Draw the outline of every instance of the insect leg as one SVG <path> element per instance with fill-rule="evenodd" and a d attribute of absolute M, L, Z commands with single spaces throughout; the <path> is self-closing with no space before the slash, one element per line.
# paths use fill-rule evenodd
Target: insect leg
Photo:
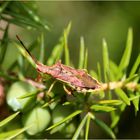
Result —
<path fill-rule="evenodd" d="M 73 91 L 75 91 L 70 88 L 67 88 L 66 85 L 63 84 L 63 87 L 65 91 L 68 95 L 73 95 Z"/>
<path fill-rule="evenodd" d="M 40 73 L 38 73 L 37 78 L 35 80 L 38 82 L 42 82 L 43 79 Z"/>
<path fill-rule="evenodd" d="M 49 95 L 52 89 L 57 81 L 55 80 L 51 85 L 46 93 L 46 96 L 49 96 L 47 95 L 51 96 Z"/>

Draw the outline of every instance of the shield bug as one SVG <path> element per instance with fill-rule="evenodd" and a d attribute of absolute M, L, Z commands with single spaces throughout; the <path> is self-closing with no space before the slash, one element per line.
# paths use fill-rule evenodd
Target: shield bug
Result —
<path fill-rule="evenodd" d="M 101 87 L 100 83 L 85 71 L 86 70 L 80 69 L 76 69 L 72 67 L 62 64 L 60 60 L 53 65 L 51 66 L 47 66 L 41 63 L 34 58 L 27 49 L 23 43 L 17 35 L 17 38 L 20 42 L 22 46 L 18 45 L 16 45 L 18 49 L 19 49 L 23 56 L 25 56 L 28 60 L 36 69 L 39 73 L 50 75 L 50 76 L 66 85 L 72 89 L 73 90 L 79 92 L 91 92 L 100 88 Z M 65 86 L 65 91 L 70 91 L 66 88 Z"/>

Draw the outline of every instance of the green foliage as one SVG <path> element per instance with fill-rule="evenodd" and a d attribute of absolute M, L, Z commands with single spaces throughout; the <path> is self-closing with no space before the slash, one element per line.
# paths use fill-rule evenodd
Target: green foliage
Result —
<path fill-rule="evenodd" d="M 26 132 L 30 135 L 35 135 L 41 132 L 49 125 L 51 118 L 49 111 L 49 110 L 39 107 L 34 107 L 34 109 L 29 112 L 25 113 L 22 118 L 23 125 L 25 128 L 31 125 L 31 126 Z M 46 118 L 45 120 L 42 118 Z"/>
<path fill-rule="evenodd" d="M 18 136 L 24 132 L 29 129 L 29 126 L 25 128 L 17 129 L 6 132 L 1 133 L 0 136 L 1 139 L 9 139 L 7 140 L 13 139 Z M 18 137 L 21 138 L 23 137 Z"/>
<path fill-rule="evenodd" d="M 88 139 L 89 132 L 92 121 L 102 129 L 112 138 L 115 139 L 116 137 L 113 131 L 117 126 L 122 114 L 126 107 L 133 103 L 136 114 L 139 110 L 140 90 L 140 82 L 139 84 L 140 76 L 139 72 L 140 60 L 140 56 L 139 54 L 130 70 L 128 70 L 132 51 L 133 37 L 133 33 L 132 28 L 129 28 L 127 37 L 126 46 L 119 64 L 118 66 L 117 64 L 109 58 L 108 46 L 106 41 L 104 38 L 102 43 L 103 49 L 103 70 L 100 63 L 97 63 L 97 71 L 91 69 L 90 73 L 94 78 L 98 79 L 101 86 L 99 89 L 91 92 L 83 92 L 79 93 L 75 91 L 70 95 L 65 92 L 66 88 L 69 92 L 63 80 L 60 84 L 55 78 L 46 77 L 41 75 L 42 78 L 36 77 L 37 80 L 33 79 L 32 75 L 30 75 L 30 79 L 26 77 L 26 70 L 24 60 L 21 55 L 13 63 L 10 68 L 4 71 L 3 68 L 3 64 L 9 40 L 8 30 L 11 23 L 21 27 L 25 27 L 28 29 L 49 29 L 48 25 L 44 23 L 36 13 L 36 9 L 34 9 L 33 3 L 7 1 L 7 2 L 0 2 L 0 19 L 8 23 L 5 30 L 0 29 L 5 33 L 0 43 L 0 82 L 3 78 L 8 84 L 6 85 L 7 107 L 10 105 L 12 114 L 0 122 L 1 131 L 0 138 L 3 139 L 11 139 L 18 138 L 17 136 L 22 134 L 22 138 L 55 138 L 59 133 L 63 134 L 63 138 L 70 138 L 74 139 L 83 138 Z M 72 58 L 71 60 L 68 44 L 68 37 L 70 32 L 71 24 L 70 22 L 64 30 L 59 40 L 58 44 L 54 46 L 52 52 L 47 61 L 47 65 L 52 65 L 64 57 L 66 65 L 72 66 Z M 87 70 L 88 55 L 88 51 L 84 43 L 84 38 L 81 36 L 80 43 L 79 59 L 78 68 Z M 43 33 L 28 47 L 30 52 L 36 47 L 40 47 L 39 58 L 39 62 L 45 63 L 45 50 L 44 37 Z M 31 57 L 21 46 L 14 41 L 12 44 L 18 48 L 20 52 L 30 63 L 34 68 L 34 72 L 36 69 L 36 64 Z M 100 113 L 100 112 L 109 114 L 111 118 L 111 123 L 109 126 L 95 115 Z M 20 128 L 16 128 L 13 130 L 9 130 L 10 125 L 9 122 L 15 118 L 19 124 L 22 121 Z M 10 75 L 9 71 L 14 74 L 15 75 Z M 18 110 L 22 113 L 14 112 Z M 75 131 L 70 131 L 71 128 Z M 10 19 L 7 15 L 11 17 Z M 65 86 L 65 91 L 63 88 Z"/>
<path fill-rule="evenodd" d="M 70 65 L 70 59 L 68 45 L 68 36 L 70 31 L 71 25 L 71 24 L 70 22 L 68 26 L 64 31 L 64 43 L 65 57 L 65 63 L 66 65 Z"/>
<path fill-rule="evenodd" d="M 85 140 L 89 139 L 88 138 L 89 131 L 90 127 L 90 122 L 91 118 L 89 114 L 90 113 L 88 113 L 86 125 L 85 134 Z"/>
<path fill-rule="evenodd" d="M 128 33 L 127 39 L 126 46 L 124 53 L 120 62 L 120 63 L 119 67 L 121 71 L 126 71 L 129 64 L 131 54 L 132 50 L 133 37 L 133 33 L 132 28 L 129 28 Z"/>
<path fill-rule="evenodd" d="M 102 121 L 96 118 L 94 118 L 95 123 L 101 127 L 101 128 L 105 130 L 108 135 L 110 135 L 111 138 L 115 139 L 117 137 L 115 135 L 109 126 L 108 126 Z"/>
<path fill-rule="evenodd" d="M 109 64 L 109 57 L 108 50 L 107 43 L 105 39 L 103 39 L 103 61 L 104 69 L 103 67 L 104 71 L 104 81 L 107 82 L 109 81 L 109 76 L 110 72 L 109 69 L 110 71 Z"/>
<path fill-rule="evenodd" d="M 27 83 L 22 81 L 18 81 L 18 82 L 13 83 L 9 90 L 7 94 L 7 103 L 14 111 L 23 110 L 21 111 L 25 110 L 25 111 L 31 107 L 31 104 L 34 104 L 35 99 L 32 95 L 32 98 L 31 96 L 29 97 L 28 95 L 28 98 L 20 98 L 18 97 L 23 96 L 27 93 L 34 92 L 36 91 L 36 88 Z M 30 105 L 29 107 L 27 106 Z"/>
<path fill-rule="evenodd" d="M 2 121 L 0 123 L 0 127 L 1 127 L 6 124 L 13 119 L 20 113 L 18 112 L 17 112 L 13 114 L 8 117 Z"/>
<path fill-rule="evenodd" d="M 77 68 L 82 69 L 84 66 L 84 62 L 85 58 L 84 60 L 85 56 L 85 53 L 84 55 L 85 50 L 84 39 L 85 38 L 81 37 L 80 42 L 80 49 L 79 62 L 79 67 Z"/>
<path fill-rule="evenodd" d="M 9 25 L 7 25 L 7 26 L 4 33 L 1 43 L 0 42 L 1 48 L 1 52 L 0 59 L 0 63 L 1 65 L 4 59 L 5 54 L 7 49 L 8 43 L 8 31 Z"/>
<path fill-rule="evenodd" d="M 56 105 L 52 112 L 52 120 L 53 124 L 54 124 L 62 120 L 73 112 L 73 110 L 71 106 L 69 105 L 61 106 L 63 105 L 59 104 L 57 105 Z M 66 124 L 63 123 L 63 124 L 59 126 L 59 132 L 61 129 L 62 127 L 63 129 Z"/>
<path fill-rule="evenodd" d="M 67 64 L 71 63 L 69 62 L 70 60 L 69 61 L 70 57 L 69 59 L 70 55 L 69 57 L 68 42 L 68 36 L 70 31 L 71 25 L 71 23 L 69 23 L 68 27 L 64 29 L 64 31 L 62 35 L 59 40 L 59 43 L 55 46 L 54 47 L 50 56 L 47 61 L 47 65 L 52 65 L 56 62 L 61 59 L 63 51 L 65 51 L 65 63 Z"/>
<path fill-rule="evenodd" d="M 97 112 L 97 111 L 110 112 L 116 109 L 113 107 L 102 105 L 92 105 L 90 108 Z"/>
<path fill-rule="evenodd" d="M 72 136 L 72 140 L 74 140 L 78 139 L 79 136 L 84 126 L 88 115 L 85 115 L 81 122 L 80 123 L 73 137 Z"/>
<path fill-rule="evenodd" d="M 76 110 L 76 111 L 69 115 L 65 118 L 62 120 L 61 120 L 48 128 L 46 129 L 49 130 L 53 128 L 56 127 L 61 124 L 72 118 L 77 115 L 81 113 L 83 111 L 79 110 Z"/>
<path fill-rule="evenodd" d="M 1 19 L 6 21 L 6 22 L 21 26 L 22 27 L 29 29 L 39 29 L 41 28 L 46 29 L 48 30 L 49 28 L 47 24 L 43 22 L 42 21 L 38 15 L 37 15 L 35 11 L 36 11 L 36 10 L 33 5 L 33 3 L 29 3 L 29 5 L 26 1 L 25 3 L 18 1 L 16 2 L 10 1 L 6 2 L 1 2 L 0 9 L 1 9 L 0 11 L 0 15 Z"/>

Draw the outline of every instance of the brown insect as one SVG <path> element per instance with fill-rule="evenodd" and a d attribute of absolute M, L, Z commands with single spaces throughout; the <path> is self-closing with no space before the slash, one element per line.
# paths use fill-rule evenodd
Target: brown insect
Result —
<path fill-rule="evenodd" d="M 20 40 L 18 36 L 17 37 L 17 38 L 20 42 L 22 45 L 23 46 L 16 45 L 17 47 L 20 51 L 28 60 L 37 70 L 40 74 L 41 73 L 49 75 L 55 79 L 62 82 L 63 84 L 68 86 L 73 90 L 77 91 L 78 92 L 91 92 L 101 87 L 98 81 L 90 76 L 85 70 L 72 68 L 72 67 L 64 65 L 59 61 L 55 64 L 51 66 L 47 66 L 41 63 L 34 58 L 26 48 L 22 41 Z M 66 91 L 68 91 L 67 89 Z"/>

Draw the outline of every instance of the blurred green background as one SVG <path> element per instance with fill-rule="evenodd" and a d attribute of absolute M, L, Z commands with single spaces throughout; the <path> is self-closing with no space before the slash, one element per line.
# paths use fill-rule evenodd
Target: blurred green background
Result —
<path fill-rule="evenodd" d="M 79 55 L 80 37 L 83 36 L 85 40 L 85 45 L 88 49 L 89 54 L 88 59 L 88 70 L 92 69 L 96 70 L 97 62 L 102 62 L 102 39 L 105 38 L 108 44 L 110 58 L 118 64 L 121 58 L 122 53 L 125 47 L 128 28 L 132 26 L 134 34 L 133 49 L 131 59 L 130 68 L 134 61 L 140 51 L 140 43 L 139 39 L 140 35 L 140 2 L 77 2 L 71 1 L 67 2 L 63 2 L 37 1 L 37 6 L 38 14 L 50 24 L 51 30 L 43 32 L 45 33 L 46 61 L 54 45 L 58 43 L 58 40 L 61 35 L 63 31 L 64 27 L 66 27 L 71 20 L 72 26 L 69 38 L 69 45 L 71 60 L 77 68 Z M 117 138 L 140 138 L 139 129 L 140 131 L 140 112 L 135 118 L 133 106 L 125 111 L 120 122 L 119 126 L 120 130 Z M 41 33 L 37 31 L 32 31 L 19 28 L 12 25 L 10 31 L 11 37 L 15 39 L 15 35 L 18 34 L 26 45 L 30 44 Z M 7 66 L 10 65 L 9 57 L 5 59 Z M 16 59 L 16 55 L 11 54 L 12 57 Z M 94 133 L 95 137 L 98 137 L 98 133 Z M 7 54 L 9 56 L 11 50 L 9 50 Z"/>
<path fill-rule="evenodd" d="M 140 51 L 139 33 L 140 29 L 139 27 L 140 21 L 140 2 L 77 2 L 62 2 L 38 1 L 37 4 L 38 8 L 37 8 L 39 15 L 49 23 L 51 28 L 50 32 L 45 32 L 45 39 L 47 51 L 46 49 L 46 60 L 53 47 L 57 42 L 63 30 L 71 20 L 72 24 L 72 28 L 70 33 L 69 42 L 70 54 L 73 61 L 76 67 L 78 63 L 78 57 L 80 42 L 80 37 L 83 36 L 85 40 L 85 46 L 88 47 L 89 52 L 88 65 L 89 69 L 96 69 L 96 65 L 97 61 L 102 62 L 102 39 L 105 38 L 108 44 L 110 54 L 110 58 L 117 63 L 120 61 L 121 55 L 124 49 L 126 41 L 126 37 L 127 33 L 129 27 L 133 27 L 134 32 L 133 54 L 131 59 L 133 62 L 137 55 Z M 38 36 L 39 32 L 28 31 L 24 29 L 18 33 L 21 37 L 23 41 L 30 42 Z M 13 29 L 11 29 L 11 34 L 15 39 L 15 35 L 18 32 L 13 32 Z"/>

